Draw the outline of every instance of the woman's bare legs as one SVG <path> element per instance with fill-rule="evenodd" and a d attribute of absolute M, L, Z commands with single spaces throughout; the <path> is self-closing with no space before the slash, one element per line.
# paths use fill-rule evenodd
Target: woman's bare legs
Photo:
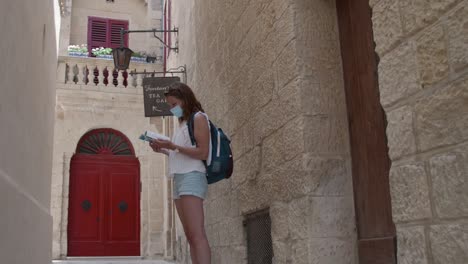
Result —
<path fill-rule="evenodd" d="M 185 235 L 187 232 L 186 224 L 185 223 L 186 219 L 183 215 L 183 211 L 181 207 L 181 199 L 176 199 L 175 202 L 176 208 L 181 222 L 184 230 Z M 194 249 L 193 251 L 191 245 L 190 248 L 190 252 L 192 264 L 197 264 L 197 260 L 196 259 Z"/>
<path fill-rule="evenodd" d="M 175 200 L 177 210 L 183 226 L 185 234 L 190 245 L 192 264 L 211 264 L 211 254 L 209 244 L 205 232 L 204 223 L 203 200 L 199 197 L 188 195 L 184 195 L 179 199 Z"/>

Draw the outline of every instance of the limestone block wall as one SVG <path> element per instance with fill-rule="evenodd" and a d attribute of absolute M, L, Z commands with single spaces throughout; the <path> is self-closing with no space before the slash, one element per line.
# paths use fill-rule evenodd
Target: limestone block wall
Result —
<path fill-rule="evenodd" d="M 54 222 L 53 227 L 53 258 L 58 259 L 67 256 L 68 195 L 69 191 L 69 176 L 70 160 L 75 151 L 79 139 L 88 131 L 98 128 L 113 128 L 125 134 L 132 143 L 140 163 L 140 177 L 142 182 L 141 205 L 141 235 L 141 256 L 148 259 L 163 258 L 167 251 L 171 249 L 167 244 L 168 233 L 171 229 L 170 217 L 171 209 L 166 205 L 168 200 L 165 156 L 154 154 L 149 146 L 137 138 L 143 131 L 150 130 L 165 133 L 166 125 L 161 118 L 144 118 L 142 90 L 127 88 L 104 87 L 115 91 L 106 91 L 94 86 L 84 90 L 78 85 L 70 85 L 57 83 L 57 98 L 52 181 L 52 197 L 51 208 Z"/>
<path fill-rule="evenodd" d="M 0 54 L 2 61 L 0 68 L 0 197 L 3 206 L 0 215 L 0 263 L 21 264 L 27 263 L 49 264 L 51 259 L 52 218 L 49 207 L 50 198 L 54 121 L 55 90 L 54 86 L 57 57 L 56 48 L 56 33 L 54 24 L 54 5 L 52 1 L 2 1 L 0 11 L 0 31 L 4 34 L 0 43 Z"/>
<path fill-rule="evenodd" d="M 437 1 L 414 1 L 402 0 L 396 1 L 379 0 L 372 1 L 374 32 L 378 53 L 380 57 L 379 72 L 381 100 L 386 112 L 388 121 L 387 131 L 390 156 L 392 160 L 390 180 L 394 221 L 397 227 L 399 263 L 468 263 L 468 257 L 468 111 L 468 1 L 451 0 Z"/>
<path fill-rule="evenodd" d="M 188 83 L 195 91 L 211 119 L 231 136 L 235 161 L 235 172 L 232 178 L 209 186 L 208 198 L 205 202 L 207 232 L 212 248 L 213 263 L 247 263 L 246 237 L 243 222 L 246 214 L 265 208 L 270 210 L 274 256 L 274 263 L 356 263 L 356 239 L 350 165 L 349 143 L 336 13 L 334 1 L 279 0 L 195 1 L 173 1 L 172 21 L 180 30 L 178 39 L 181 52 L 169 54 L 169 68 L 187 64 Z M 177 239 L 177 259 L 182 263 L 189 263 L 188 250 L 180 229 Z"/>

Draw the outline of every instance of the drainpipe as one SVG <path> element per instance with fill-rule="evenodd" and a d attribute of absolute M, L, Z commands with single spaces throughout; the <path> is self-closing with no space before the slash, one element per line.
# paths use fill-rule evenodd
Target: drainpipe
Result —
<path fill-rule="evenodd" d="M 167 1 L 168 0 L 164 1 L 163 10 L 163 26 L 164 30 L 167 30 Z M 167 66 L 167 57 L 166 52 L 167 54 L 167 49 L 164 45 L 163 50 L 163 69 L 164 75 L 163 75 L 165 78 Z M 163 39 L 166 44 L 167 42 L 167 33 L 164 33 L 163 35 Z"/>

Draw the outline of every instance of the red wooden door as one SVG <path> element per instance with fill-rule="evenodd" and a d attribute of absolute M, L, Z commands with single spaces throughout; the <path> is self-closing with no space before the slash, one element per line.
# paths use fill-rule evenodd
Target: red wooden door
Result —
<path fill-rule="evenodd" d="M 70 169 L 69 217 L 68 226 L 68 256 L 140 256 L 140 187 L 139 162 L 137 158 L 132 155 L 112 155 L 108 148 L 98 153 L 94 154 L 79 152 L 73 156 Z M 106 134 L 100 138 L 100 142 L 118 142 Z M 94 145 L 83 143 L 88 146 Z"/>

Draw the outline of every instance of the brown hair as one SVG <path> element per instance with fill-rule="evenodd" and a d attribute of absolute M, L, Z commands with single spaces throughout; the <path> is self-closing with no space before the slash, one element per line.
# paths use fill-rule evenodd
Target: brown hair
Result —
<path fill-rule="evenodd" d="M 189 86 L 181 82 L 177 82 L 170 85 L 168 91 L 163 94 L 167 97 L 172 96 L 182 101 L 183 103 L 182 110 L 183 108 L 183 117 L 179 118 L 179 121 L 188 120 L 192 113 L 199 112 L 199 111 L 204 112 L 204 111 L 200 103 L 196 98 L 192 90 Z"/>

